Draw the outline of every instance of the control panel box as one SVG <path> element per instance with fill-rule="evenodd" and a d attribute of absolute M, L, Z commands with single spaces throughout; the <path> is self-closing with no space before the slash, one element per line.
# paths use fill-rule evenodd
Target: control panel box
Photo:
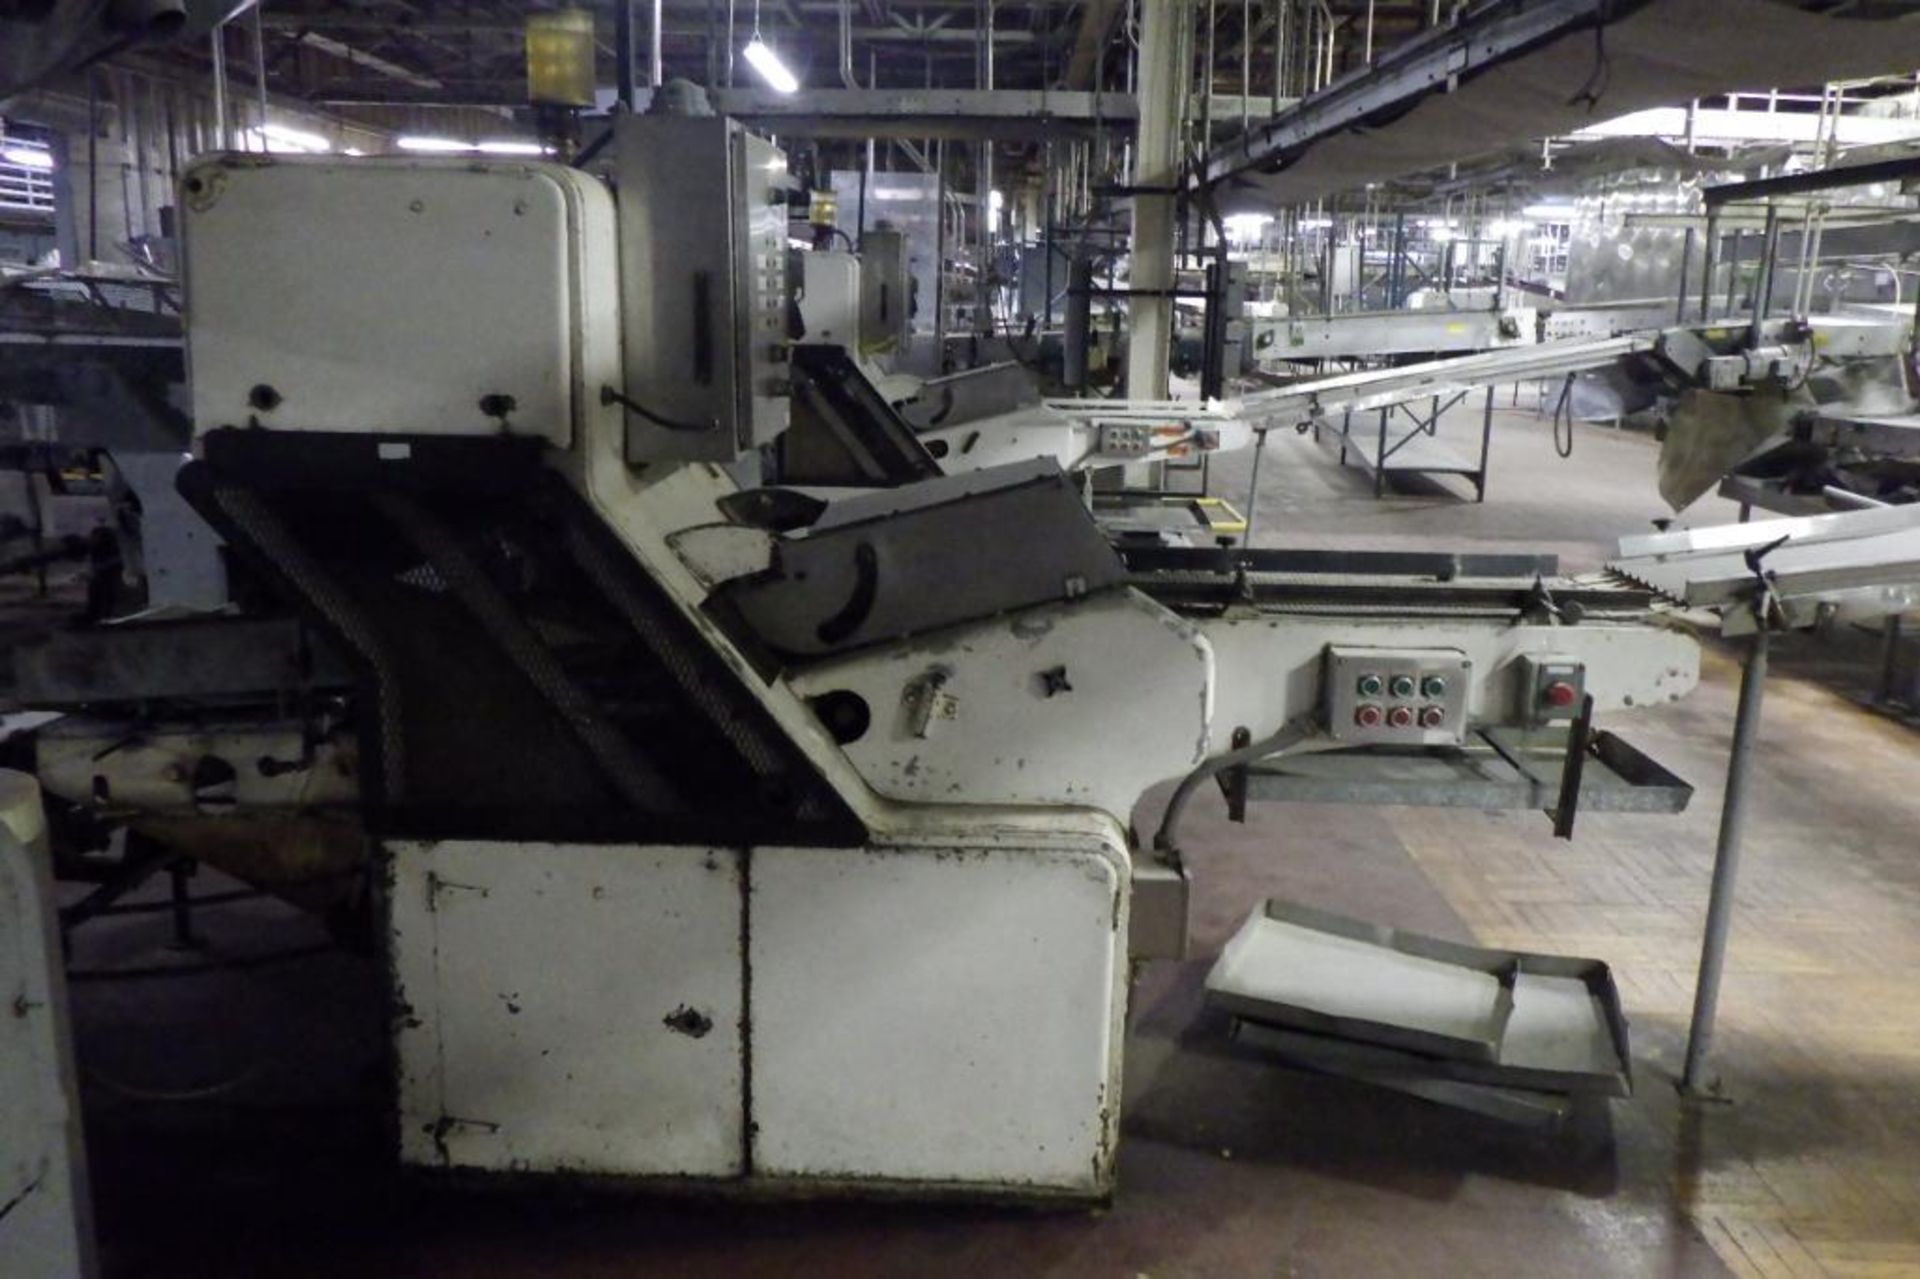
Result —
<path fill-rule="evenodd" d="M 1097 424 L 1096 452 L 1105 457 L 1144 457 L 1152 452 L 1154 444 L 1153 425 L 1147 422 L 1125 421 L 1104 421 Z"/>
<path fill-rule="evenodd" d="M 617 116 L 612 176 L 618 203 L 624 382 L 627 460 L 726 462 L 777 439 L 789 422 L 786 161 L 779 149 L 724 117 Z"/>
<path fill-rule="evenodd" d="M 1467 729 L 1471 663 L 1460 650 L 1449 649 L 1379 648 L 1331 645 L 1326 650 L 1324 709 L 1329 734 L 1337 740 L 1354 744 L 1448 745 L 1462 743 Z"/>
<path fill-rule="evenodd" d="M 1585 667 L 1580 661 L 1566 656 L 1529 654 L 1519 658 L 1520 702 L 1530 723 L 1541 724 L 1574 720 L 1579 716 L 1585 695 Z"/>

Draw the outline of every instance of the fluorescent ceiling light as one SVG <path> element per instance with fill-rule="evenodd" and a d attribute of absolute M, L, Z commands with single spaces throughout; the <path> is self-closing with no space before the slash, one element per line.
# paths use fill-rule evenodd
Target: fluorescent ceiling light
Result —
<path fill-rule="evenodd" d="M 297 152 L 318 153 L 329 153 L 332 149 L 332 142 L 321 134 L 275 123 L 266 123 L 259 128 L 258 133 L 266 139 L 269 149 L 289 149 Z"/>
<path fill-rule="evenodd" d="M 11 144 L 0 150 L 0 159 L 19 166 L 39 170 L 50 170 L 55 166 L 50 151 L 29 145 Z"/>
<path fill-rule="evenodd" d="M 343 154 L 349 157 L 362 157 L 367 154 L 362 148 L 350 146 L 344 149 Z"/>
<path fill-rule="evenodd" d="M 1551 221 L 1570 221 L 1574 212 L 1573 206 L 1569 204 L 1540 203 L 1527 206 L 1523 209 L 1523 215 L 1529 219 Z"/>
<path fill-rule="evenodd" d="M 514 155 L 538 155 L 546 153 L 549 149 L 536 142 L 523 140 L 494 140 L 480 142 L 475 149 L 485 154 Z"/>
<path fill-rule="evenodd" d="M 756 35 L 744 48 L 743 56 L 771 89 L 783 94 L 795 93 L 799 86 L 798 80 L 779 58 L 777 54 Z"/>
<path fill-rule="evenodd" d="M 395 145 L 401 150 L 425 153 L 458 153 L 469 152 L 475 149 L 474 144 L 452 139 L 439 137 L 410 135 L 398 138 Z"/>

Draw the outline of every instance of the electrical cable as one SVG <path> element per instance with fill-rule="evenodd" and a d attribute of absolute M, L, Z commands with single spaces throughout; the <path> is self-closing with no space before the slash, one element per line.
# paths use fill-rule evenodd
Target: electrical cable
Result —
<path fill-rule="evenodd" d="M 1184 778 L 1170 799 L 1161 824 L 1153 840 L 1153 848 L 1163 852 L 1178 852 L 1177 827 L 1191 795 L 1202 782 L 1228 769 L 1288 752 L 1318 735 L 1319 729 L 1316 712 L 1308 712 L 1288 721 L 1271 735 L 1248 745 L 1204 761 Z"/>
<path fill-rule="evenodd" d="M 718 424 L 696 424 L 677 421 L 658 414 L 609 385 L 603 385 L 600 398 L 603 406 L 616 404 L 665 429 L 687 433 L 702 433 L 716 429 Z"/>
<path fill-rule="evenodd" d="M 1570 394 L 1576 375 L 1569 373 L 1565 379 L 1561 395 L 1555 407 L 1552 420 L 1553 428 L 1553 443 L 1556 454 L 1563 459 L 1571 459 L 1574 442 L 1574 424 L 1571 411 Z M 1565 442 L 1563 447 L 1561 431 L 1563 412 L 1565 420 Z"/>
<path fill-rule="evenodd" d="M 1610 84 L 1611 66 L 1604 39 L 1605 28 L 1610 16 L 1611 5 L 1603 3 L 1594 17 L 1595 61 L 1587 81 L 1567 100 L 1566 105 L 1571 106 L 1585 103 L 1590 113 L 1595 110 Z"/>

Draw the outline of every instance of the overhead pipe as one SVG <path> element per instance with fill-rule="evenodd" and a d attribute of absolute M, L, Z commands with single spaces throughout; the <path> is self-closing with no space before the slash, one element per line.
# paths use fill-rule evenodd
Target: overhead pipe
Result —
<path fill-rule="evenodd" d="M 664 22 L 663 13 L 663 0 L 652 0 L 649 60 L 649 83 L 653 89 L 658 90 L 663 82 L 663 62 L 662 43 Z"/>
<path fill-rule="evenodd" d="M 852 37 L 852 0 L 838 0 L 838 46 L 840 75 L 844 86 L 850 89 L 861 88 L 855 76 L 852 59 L 853 44 Z"/>
<path fill-rule="evenodd" d="M 216 148 L 222 150 L 230 149 L 228 86 L 225 56 L 224 23 L 215 26 L 210 34 L 210 48 L 213 84 L 214 125 L 216 136 Z"/>

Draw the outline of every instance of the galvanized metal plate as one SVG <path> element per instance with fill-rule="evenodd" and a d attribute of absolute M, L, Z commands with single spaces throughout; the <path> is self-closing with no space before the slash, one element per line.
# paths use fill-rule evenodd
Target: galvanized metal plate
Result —
<path fill-rule="evenodd" d="M 1275 899 L 1256 909 L 1207 979 L 1208 1003 L 1280 1033 L 1264 1036 L 1269 1047 L 1294 1047 L 1310 1057 L 1336 1042 L 1342 1059 L 1386 1073 L 1537 1090 L 1626 1097 L 1632 1089 L 1626 1024 L 1610 972 L 1601 961 L 1469 946 L 1375 925 Z M 1452 977 L 1409 963 L 1410 957 L 1455 969 Z M 1287 945 L 1275 945 L 1274 922 L 1289 927 Z M 1379 953 L 1362 961 L 1366 945 Z M 1471 1037 L 1492 1026 L 1488 1037 Z M 1504 1016 L 1494 1001 L 1505 999 Z"/>
<path fill-rule="evenodd" d="M 1481 962 L 1475 949 L 1397 931 L 1274 899 L 1255 910 L 1228 944 L 1206 979 L 1208 1003 L 1260 1021 L 1464 1060 L 1495 1061 L 1513 1006 L 1511 965 Z"/>

